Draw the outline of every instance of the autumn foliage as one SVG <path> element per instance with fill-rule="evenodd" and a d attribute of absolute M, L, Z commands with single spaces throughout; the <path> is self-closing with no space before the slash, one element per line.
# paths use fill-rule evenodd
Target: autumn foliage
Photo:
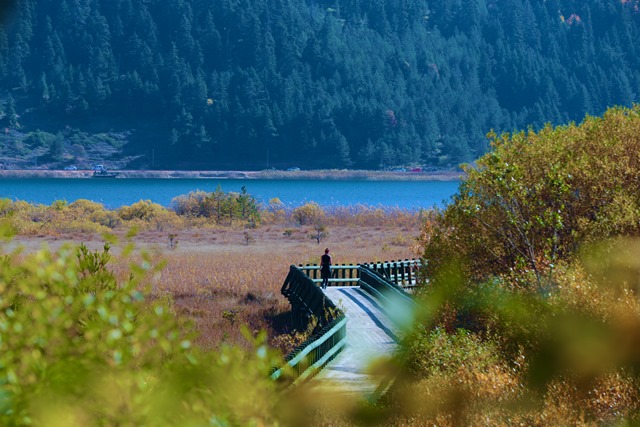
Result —
<path fill-rule="evenodd" d="M 468 174 L 453 202 L 423 227 L 424 269 L 423 308 L 420 321 L 405 340 L 402 354 L 408 381 L 398 383 L 395 405 L 401 423 L 416 416 L 440 425 L 473 424 L 568 425 L 637 422 L 640 355 L 637 344 L 640 340 L 640 281 L 640 191 L 640 107 L 611 109 L 602 117 L 587 117 L 582 123 L 491 137 L 494 150 L 466 168 Z"/>
<path fill-rule="evenodd" d="M 278 354 L 266 348 L 264 333 L 256 336 L 246 331 L 245 336 L 250 343 L 248 351 L 231 345 L 221 345 L 216 352 L 203 351 L 192 345 L 193 335 L 175 311 L 171 300 L 149 293 L 150 276 L 160 271 L 151 258 L 144 254 L 129 266 L 127 279 L 119 280 L 110 268 L 110 246 L 94 253 L 82 245 L 77 247 L 64 246 L 56 254 L 44 249 L 25 256 L 18 252 L 0 253 L 0 424 L 17 426 L 28 425 L 69 426 L 112 425 L 206 425 L 276 424 L 274 407 L 278 400 L 274 384 L 266 379 L 272 367 L 281 363 Z M 124 248 L 123 257 L 131 253 L 131 248 Z"/>
<path fill-rule="evenodd" d="M 510 276 L 516 285 L 521 276 L 533 275 L 536 280 L 532 283 L 541 287 L 558 262 L 570 259 L 583 244 L 617 236 L 640 236 L 640 106 L 630 109 L 613 107 L 602 117 L 588 117 L 581 123 L 553 128 L 549 125 L 537 133 L 532 131 L 492 136 L 493 151 L 465 168 L 468 175 L 454 201 L 424 233 L 425 253 L 431 271 L 435 271 L 453 257 L 458 258 L 471 278 L 479 280 L 496 274 Z"/>

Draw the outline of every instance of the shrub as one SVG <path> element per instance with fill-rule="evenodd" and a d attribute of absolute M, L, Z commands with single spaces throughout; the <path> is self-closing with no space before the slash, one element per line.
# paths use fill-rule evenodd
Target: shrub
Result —
<path fill-rule="evenodd" d="M 105 209 L 102 204 L 83 199 L 80 199 L 68 205 L 62 216 L 57 219 L 56 224 L 56 230 L 63 232 L 82 232 L 105 233 L 109 232 L 116 227 L 122 222 L 115 212 Z"/>
<path fill-rule="evenodd" d="M 142 200 L 129 206 L 123 206 L 118 211 L 119 215 L 122 220 L 129 221 L 137 219 L 139 220 L 148 221 L 152 220 L 163 214 L 165 210 L 161 205 L 154 203 L 149 200 Z"/>
<path fill-rule="evenodd" d="M 202 217 L 215 219 L 218 224 L 226 221 L 232 222 L 236 219 L 245 221 L 255 224 L 260 221 L 260 210 L 257 202 L 254 197 L 248 194 L 244 185 L 239 193 L 232 192 L 226 193 L 219 187 L 212 193 L 201 191 L 190 192 L 189 194 L 177 197 L 172 200 L 171 205 L 172 209 L 179 215 L 194 218 Z"/>
<path fill-rule="evenodd" d="M 318 223 L 325 218 L 326 215 L 324 211 L 316 202 L 310 202 L 298 207 L 293 210 L 292 215 L 293 219 L 300 225 L 307 225 L 314 224 Z"/>
<path fill-rule="evenodd" d="M 151 298 L 142 291 L 148 273 L 156 269 L 144 253 L 141 264 L 131 266 L 128 280 L 119 283 L 108 268 L 109 246 L 97 252 L 65 246 L 57 254 L 44 250 L 19 259 L 17 253 L 0 256 L 0 406 L 0 425 L 203 425 L 274 424 L 275 385 L 267 379 L 269 371 L 281 361 L 264 346 L 264 333 L 256 338 L 244 334 L 254 345 L 250 353 L 224 345 L 215 353 L 206 353 L 191 348 L 191 336 L 185 332 L 190 329 L 174 314 L 170 301 L 162 298 Z"/>
<path fill-rule="evenodd" d="M 490 425 L 521 423 L 529 425 L 550 424 L 609 423 L 635 419 L 638 415 L 638 387 L 640 377 L 635 369 L 640 360 L 640 354 L 632 343 L 640 338 L 640 303 L 634 293 L 640 283 L 639 242 L 626 240 L 601 248 L 589 248 L 580 260 L 558 267 L 556 291 L 548 295 L 512 290 L 497 278 L 491 282 L 468 285 L 455 264 L 440 274 L 424 292 L 424 310 L 421 314 L 421 321 L 402 343 L 407 381 L 398 381 L 397 399 L 406 397 L 432 403 L 426 406 L 428 418 L 434 419 L 440 416 L 462 420 L 467 424 L 477 424 L 479 419 L 491 420 Z M 408 417 L 425 416 L 425 408 L 418 407 L 417 400 L 405 407 Z"/>
<path fill-rule="evenodd" d="M 495 423 L 553 424 L 612 423 L 638 419 L 638 366 L 640 354 L 630 342 L 637 342 L 640 323 L 638 241 L 629 238 L 640 236 L 640 157 L 640 107 L 611 109 L 601 118 L 587 117 L 583 123 L 492 137 L 493 151 L 480 159 L 474 167 L 466 166 L 467 176 L 450 206 L 436 214 L 423 227 L 422 241 L 425 259 L 421 270 L 430 285 L 422 289 L 427 308 L 418 327 L 404 344 L 409 367 L 415 372 L 429 373 L 418 387 L 429 396 L 449 396 L 456 399 L 436 408 L 434 416 L 476 425 L 491 416 Z M 487 366 L 511 368 L 520 393 L 505 392 L 488 407 L 474 407 L 474 392 L 490 395 L 497 389 L 477 382 L 475 388 L 458 388 L 471 373 L 478 379 L 477 360 L 493 361 Z M 460 327 L 474 332 L 472 340 L 461 338 Z M 486 350 L 497 359 L 488 359 L 477 352 L 479 348 Z M 520 410 L 501 403 L 515 398 Z M 455 379 L 446 375 L 450 366 L 456 367 Z M 476 353 L 472 361 L 465 358 L 465 353 Z M 445 381 L 431 381 L 445 374 Z"/>
<path fill-rule="evenodd" d="M 57 231 L 52 225 L 55 224 L 56 219 L 62 216 L 63 213 L 59 210 L 45 205 L 39 204 L 34 205 L 23 201 L 16 201 L 4 205 L 4 212 L 3 216 L 5 219 L 4 223 L 9 225 L 16 233 L 29 235 L 38 233 L 49 230 Z"/>
<path fill-rule="evenodd" d="M 182 227 L 183 223 L 176 213 L 168 210 L 160 205 L 147 200 L 143 201 L 142 200 L 129 206 L 121 207 L 118 211 L 119 218 L 129 222 L 128 227 L 155 228 L 156 230 L 163 231 L 168 228 L 177 228 Z"/>
<path fill-rule="evenodd" d="M 107 211 L 103 204 L 84 199 L 79 199 L 68 205 L 68 208 L 70 212 L 70 216 L 75 219 L 88 219 L 94 222 L 100 222 L 102 218 L 106 215 Z"/>
<path fill-rule="evenodd" d="M 207 200 L 210 194 L 200 190 L 191 192 L 186 195 L 177 196 L 171 200 L 171 208 L 179 215 L 190 217 L 209 217 L 213 216 L 213 211 Z"/>
<path fill-rule="evenodd" d="M 409 359 L 407 368 L 418 385 L 419 395 L 411 398 L 411 404 L 416 406 L 412 409 L 423 415 L 433 416 L 439 413 L 449 413 L 458 411 L 463 414 L 472 410 L 481 412 L 492 405 L 496 406 L 499 402 L 513 400 L 519 396 L 521 389 L 520 373 L 501 358 L 499 346 L 477 335 L 461 329 L 451 334 L 441 329 L 437 328 L 431 331 L 424 330 L 413 336 L 408 346 L 403 350 L 411 353 Z M 464 403 L 455 408 L 447 406 L 452 403 L 452 399 L 464 399 Z"/>
<path fill-rule="evenodd" d="M 10 199 L 6 198 L 0 198 L 0 217 L 3 217 L 8 215 L 11 213 L 12 203 Z"/>
<path fill-rule="evenodd" d="M 472 278 L 481 280 L 495 274 L 510 275 L 516 285 L 519 274 L 535 276 L 534 286 L 541 287 L 550 276 L 557 262 L 572 256 L 581 244 L 617 235 L 640 236 L 640 159 L 636 153 L 640 151 L 640 105 L 632 108 L 611 108 L 601 118 L 587 117 L 582 124 L 555 127 L 547 126 L 538 133 L 531 131 L 492 137 L 493 151 L 478 160 L 475 167 L 465 167 L 468 175 L 451 205 L 424 230 L 425 257 L 429 260 L 428 270 L 433 272 L 454 256 L 464 260 L 463 267 Z"/>

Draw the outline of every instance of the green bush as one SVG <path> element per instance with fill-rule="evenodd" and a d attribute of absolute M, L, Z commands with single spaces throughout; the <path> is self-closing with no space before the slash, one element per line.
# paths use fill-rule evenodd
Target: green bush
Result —
<path fill-rule="evenodd" d="M 246 352 L 234 347 L 223 346 L 218 353 L 205 353 L 191 347 L 191 327 L 176 316 L 169 301 L 144 292 L 149 274 L 156 270 L 148 257 L 143 254 L 141 263 L 130 267 L 129 279 L 119 283 L 108 268 L 109 246 L 102 251 L 92 252 L 83 246 L 77 248 L 66 246 L 56 254 L 44 249 L 27 256 L 11 253 L 0 256 L 0 425 L 56 425 L 75 426 L 108 425 L 211 425 L 274 424 L 275 384 L 267 380 L 270 369 L 281 360 L 266 348 L 264 334 L 254 338 L 246 334 L 253 344 L 254 351 Z"/>
<path fill-rule="evenodd" d="M 640 236 L 640 157 L 640 105 L 632 108 L 611 108 L 600 118 L 588 117 L 579 125 L 572 124 L 553 128 L 549 125 L 537 133 L 532 131 L 499 136 L 493 135 L 492 151 L 478 160 L 475 166 L 466 166 L 467 176 L 453 202 L 435 221 L 429 224 L 424 234 L 425 258 L 429 259 L 427 270 L 433 272 L 452 258 L 459 258 L 470 277 L 481 280 L 496 274 L 512 277 L 511 284 L 544 287 L 553 273 L 554 266 L 561 260 L 570 258 L 582 244 L 614 236 Z M 533 283 L 518 279 L 520 275 L 536 277 Z"/>
<path fill-rule="evenodd" d="M 640 105 L 630 109 L 613 107 L 600 118 L 588 117 L 582 123 L 493 137 L 493 151 L 466 168 L 468 175 L 450 205 L 425 223 L 421 239 L 424 257 L 421 273 L 429 285 L 422 288 L 423 308 L 416 330 L 402 343 L 408 368 L 425 380 L 412 390 L 426 401 L 439 402 L 428 417 L 466 424 L 513 424 L 536 425 L 615 424 L 638 419 L 638 394 L 640 354 L 635 343 L 640 342 L 640 306 L 638 299 L 640 268 L 640 191 Z M 502 378 L 499 384 L 487 378 Z M 493 396 L 490 402 L 481 395 Z"/>
<path fill-rule="evenodd" d="M 440 327 L 433 330 L 417 330 L 408 342 L 408 346 L 405 350 L 411 354 L 410 365 L 406 367 L 418 378 L 425 378 L 438 373 L 456 374 L 461 366 L 472 366 L 479 371 L 486 372 L 493 366 L 501 362 L 500 355 L 498 347 L 463 329 L 459 329 L 450 335 Z"/>
<path fill-rule="evenodd" d="M 230 192 L 226 194 L 219 185 L 215 192 L 209 193 L 202 191 L 196 191 L 174 198 L 171 203 L 172 210 L 179 215 L 194 218 L 212 218 L 218 223 L 231 223 L 235 220 L 245 221 L 251 225 L 254 225 L 260 221 L 261 213 L 257 202 L 254 197 L 248 194 L 244 185 L 239 193 Z"/>

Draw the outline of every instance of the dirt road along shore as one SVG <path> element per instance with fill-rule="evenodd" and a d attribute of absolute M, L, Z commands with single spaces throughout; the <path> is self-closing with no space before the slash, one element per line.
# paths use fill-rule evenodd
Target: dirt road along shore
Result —
<path fill-rule="evenodd" d="M 361 170 L 331 170 L 287 171 L 270 170 L 262 171 L 188 171 L 166 170 L 113 170 L 118 174 L 116 179 L 136 178 L 171 179 L 307 179 L 330 180 L 377 180 L 384 181 L 388 180 L 409 181 L 446 181 L 457 180 L 463 178 L 463 173 L 459 171 L 415 172 L 369 171 Z M 92 170 L 78 170 L 74 171 L 56 170 L 0 170 L 0 178 L 90 178 L 94 175 Z"/>

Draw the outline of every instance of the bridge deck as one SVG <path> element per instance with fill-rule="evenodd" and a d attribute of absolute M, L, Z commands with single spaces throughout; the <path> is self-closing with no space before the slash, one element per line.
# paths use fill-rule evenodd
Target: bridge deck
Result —
<path fill-rule="evenodd" d="M 358 287 L 329 287 L 324 293 L 339 307 L 343 309 L 347 318 L 347 347 L 315 377 L 310 386 L 316 389 L 334 394 L 338 393 L 357 394 L 365 397 L 371 395 L 376 389 L 381 379 L 374 379 L 367 374 L 366 370 L 370 363 L 381 356 L 390 355 L 396 347 L 396 342 L 398 338 L 398 331 L 385 314 L 377 301 Z"/>

